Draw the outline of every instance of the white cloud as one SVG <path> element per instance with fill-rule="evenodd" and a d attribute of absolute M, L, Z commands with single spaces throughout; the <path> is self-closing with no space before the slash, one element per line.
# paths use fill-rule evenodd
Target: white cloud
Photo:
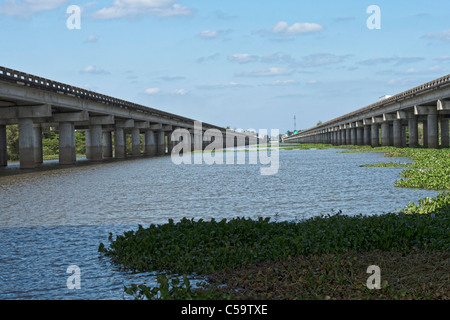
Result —
<path fill-rule="evenodd" d="M 293 73 L 294 70 L 290 69 L 280 68 L 268 68 L 266 69 L 257 70 L 251 71 L 243 71 L 237 72 L 236 71 L 235 76 L 242 77 L 267 77 L 276 76 L 287 75 Z"/>
<path fill-rule="evenodd" d="M 208 30 L 203 30 L 205 31 L 201 31 L 199 35 L 200 35 L 200 37 L 207 39 L 211 39 L 219 37 L 222 33 L 222 31 Z"/>
<path fill-rule="evenodd" d="M 435 33 L 428 33 L 423 37 L 433 39 L 438 39 L 446 41 L 450 41 L 450 29 Z"/>
<path fill-rule="evenodd" d="M 192 14 L 192 9 L 181 5 L 177 4 L 175 0 L 115 0 L 111 6 L 106 8 L 101 9 L 93 13 L 92 18 L 100 19 L 135 18 L 144 15 L 150 15 L 158 17 L 185 16 Z"/>
<path fill-rule="evenodd" d="M 254 62 L 258 60 L 258 57 L 254 55 L 246 54 L 233 54 L 228 57 L 228 60 L 234 62 L 241 63 L 241 64 L 245 63 Z"/>
<path fill-rule="evenodd" d="M 340 63 L 341 62 L 348 56 L 339 56 L 332 54 L 323 53 L 319 53 L 317 54 L 312 54 L 304 57 L 300 60 L 298 64 L 301 66 L 306 67 L 316 67 L 324 65 Z"/>
<path fill-rule="evenodd" d="M 323 26 L 320 25 L 316 23 L 310 23 L 306 22 L 302 23 L 295 23 L 290 26 L 289 26 L 287 22 L 281 21 L 276 24 L 272 29 L 272 33 L 280 35 L 294 35 L 310 33 L 318 32 L 324 30 Z"/>
<path fill-rule="evenodd" d="M 99 40 L 99 36 L 95 35 L 90 35 L 86 41 L 84 42 L 89 43 L 95 43 Z"/>
<path fill-rule="evenodd" d="M 149 88 L 145 90 L 145 93 L 150 94 L 157 94 L 161 92 L 161 89 L 159 88 Z"/>
<path fill-rule="evenodd" d="M 205 90 L 216 89 L 232 88 L 236 88 L 249 87 L 249 85 L 244 84 L 236 82 L 230 82 L 228 83 L 214 83 L 201 85 L 197 85 L 196 88 Z"/>
<path fill-rule="evenodd" d="M 15 0 L 6 0 L 0 7 L 0 14 L 19 17 L 20 18 L 28 18 L 35 14 L 42 12 L 53 10 L 60 7 L 70 1 L 67 0 L 25 0 L 19 2 Z"/>
<path fill-rule="evenodd" d="M 189 92 L 185 89 L 176 89 L 175 91 L 174 89 L 174 94 L 179 95 L 185 95 Z"/>
<path fill-rule="evenodd" d="M 80 71 L 81 73 L 98 74 L 109 74 L 109 72 L 99 67 L 92 65 L 90 65 L 84 68 Z"/>

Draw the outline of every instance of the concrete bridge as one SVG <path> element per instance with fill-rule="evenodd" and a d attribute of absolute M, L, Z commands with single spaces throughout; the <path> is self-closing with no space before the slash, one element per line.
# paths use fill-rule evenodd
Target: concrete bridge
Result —
<path fill-rule="evenodd" d="M 243 145 L 247 145 L 253 141 L 248 135 L 202 122 L 202 132 L 196 135 L 197 126 L 193 126 L 196 122 L 192 119 L 151 108 L 36 76 L 0 66 L 0 166 L 7 166 L 6 125 L 19 124 L 19 146 L 20 168 L 32 168 L 43 162 L 42 137 L 42 127 L 48 126 L 59 128 L 59 164 L 66 165 L 76 163 L 75 130 L 85 130 L 86 142 L 86 158 L 95 161 L 113 157 L 121 159 L 126 157 L 126 134 L 132 134 L 132 156 L 141 156 L 141 148 L 145 156 L 159 156 L 170 153 L 176 141 L 171 141 L 172 132 L 179 128 L 188 129 L 191 136 L 192 149 L 203 148 L 215 139 L 207 133 L 209 129 L 220 130 L 224 136 L 224 147 Z M 203 141 L 197 141 L 199 136 Z"/>
<path fill-rule="evenodd" d="M 321 124 L 284 139 L 285 142 L 306 143 L 324 143 L 336 145 L 369 145 L 374 146 L 419 147 L 419 127 L 423 133 L 421 141 L 422 146 L 430 148 L 449 147 L 450 90 L 450 74 L 442 77 L 406 91 L 383 99 L 370 105 Z"/>

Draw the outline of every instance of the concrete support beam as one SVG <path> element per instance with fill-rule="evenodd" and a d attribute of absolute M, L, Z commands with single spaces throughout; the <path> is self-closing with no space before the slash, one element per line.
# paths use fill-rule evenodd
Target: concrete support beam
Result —
<path fill-rule="evenodd" d="M 29 169 L 35 167 L 34 131 L 33 120 L 30 118 L 23 118 L 19 120 L 19 147 L 20 169 Z"/>
<path fill-rule="evenodd" d="M 132 131 L 132 155 L 135 157 L 140 156 L 141 152 L 141 147 L 140 142 L 141 144 L 140 137 L 140 129 L 138 128 L 133 128 Z"/>
<path fill-rule="evenodd" d="M 433 114 L 428 114 L 427 116 L 428 136 L 428 148 L 437 148 L 439 147 L 439 143 L 438 122 L 438 118 L 437 111 Z"/>
<path fill-rule="evenodd" d="M 66 113 L 53 114 L 53 121 L 56 122 L 79 122 L 88 121 L 89 119 L 89 113 L 86 111 L 80 111 L 82 112 Z"/>
<path fill-rule="evenodd" d="M 364 128 L 362 127 L 357 127 L 356 130 L 356 144 L 359 145 L 363 145 L 364 143 Z"/>
<path fill-rule="evenodd" d="M 42 128 L 40 124 L 34 124 L 34 144 L 35 152 L 34 150 L 35 158 L 35 163 L 38 164 L 42 164 L 43 162 L 43 153 L 42 134 Z"/>
<path fill-rule="evenodd" d="M 119 126 L 115 128 L 114 135 L 114 148 L 115 158 L 118 159 L 124 159 L 126 155 L 125 152 L 126 152 L 125 147 L 125 133 L 123 127 Z"/>
<path fill-rule="evenodd" d="M 371 145 L 371 126 L 369 125 L 365 125 L 363 130 L 364 130 L 363 136 L 364 134 L 363 140 L 363 144 L 366 145 Z"/>
<path fill-rule="evenodd" d="M 145 130 L 150 128 L 150 125 L 148 121 L 135 121 L 134 126 L 134 128 L 136 128 L 140 129 Z"/>
<path fill-rule="evenodd" d="M 383 122 L 381 125 L 381 146 L 389 146 L 390 144 L 390 135 L 389 137 L 390 126 L 388 122 Z"/>
<path fill-rule="evenodd" d="M 90 128 L 90 141 L 89 145 L 90 151 L 90 160 L 97 161 L 101 161 L 103 158 L 103 150 L 102 137 L 103 137 L 102 130 L 102 126 L 100 125 L 91 125 Z M 88 144 L 86 144 L 86 151 L 88 154 Z M 87 138 L 86 141 L 88 141 Z"/>
<path fill-rule="evenodd" d="M 450 110 L 450 101 L 444 100 L 438 100 L 437 103 L 437 110 L 439 111 L 443 111 Z"/>
<path fill-rule="evenodd" d="M 0 114 L 0 120 L 18 119 L 23 118 L 47 118 L 52 116 L 52 110 L 51 105 L 47 104 L 42 105 L 31 106 L 15 107 L 2 107 Z"/>
<path fill-rule="evenodd" d="M 402 147 L 402 129 L 401 120 L 396 119 L 396 120 L 393 121 L 393 144 L 394 146 L 399 148 Z"/>
<path fill-rule="evenodd" d="M 59 164 L 64 165 L 76 164 L 76 156 L 75 137 L 75 133 L 74 124 L 71 122 L 61 122 L 59 125 Z"/>
<path fill-rule="evenodd" d="M 0 167 L 8 166 L 7 165 L 7 142 L 6 125 L 0 125 Z"/>
<path fill-rule="evenodd" d="M 103 137 L 102 141 L 103 147 L 103 157 L 108 158 L 112 158 L 113 156 L 112 137 L 111 131 L 105 131 L 103 132 L 102 133 Z"/>
<path fill-rule="evenodd" d="M 419 143 L 418 142 L 418 125 L 417 118 L 412 114 L 410 115 L 409 116 L 408 122 L 409 140 L 409 146 L 410 148 L 414 148 L 418 147 Z"/>
<path fill-rule="evenodd" d="M 165 145 L 165 136 L 164 131 L 161 130 L 157 132 L 157 154 L 160 155 L 164 155 L 165 153 L 166 146 Z"/>
<path fill-rule="evenodd" d="M 89 124 L 92 125 L 111 125 L 115 124 L 115 121 L 114 116 L 110 115 L 106 116 L 90 116 L 89 119 Z"/>
<path fill-rule="evenodd" d="M 378 147 L 379 145 L 379 124 L 374 122 L 371 125 L 371 146 L 374 147 Z"/>
<path fill-rule="evenodd" d="M 135 123 L 134 120 L 130 119 L 126 120 L 119 120 L 115 122 L 115 128 L 128 129 L 133 128 Z"/>
<path fill-rule="evenodd" d="M 155 155 L 157 151 L 156 142 L 154 131 L 150 130 L 147 130 L 145 133 L 145 137 L 144 152 L 146 156 L 153 156 Z"/>
<path fill-rule="evenodd" d="M 164 129 L 163 128 L 162 124 L 152 124 L 154 125 L 150 125 L 150 129 L 154 131 L 160 130 Z"/>

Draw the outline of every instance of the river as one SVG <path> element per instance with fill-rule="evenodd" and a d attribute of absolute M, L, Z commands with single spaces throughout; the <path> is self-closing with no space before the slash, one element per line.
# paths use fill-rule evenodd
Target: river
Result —
<path fill-rule="evenodd" d="M 130 299 L 123 291 L 123 287 L 132 283 L 154 283 L 153 273 L 135 274 L 121 270 L 96 252 L 100 242 L 107 244 L 110 231 L 114 236 L 138 227 L 186 218 L 217 219 L 239 217 L 270 217 L 274 220 L 299 220 L 340 210 L 345 214 L 380 214 L 393 211 L 427 196 L 435 196 L 438 192 L 416 189 L 394 188 L 394 181 L 399 178 L 400 168 L 367 168 L 360 165 L 391 161 L 379 153 L 341 153 L 341 150 L 281 150 L 278 174 L 264 176 L 260 174 L 260 164 L 229 165 L 175 165 L 169 157 L 131 159 L 93 164 L 81 161 L 77 166 L 61 168 L 48 161 L 43 169 L 20 171 L 15 164 L 0 170 L 0 299 L 53 299 L 58 300 L 73 299 L 103 300 Z M 72 274 L 66 271 L 71 264 L 80 268 L 80 289 L 69 289 L 66 282 Z M 396 161 L 411 162 L 405 158 L 395 158 Z"/>

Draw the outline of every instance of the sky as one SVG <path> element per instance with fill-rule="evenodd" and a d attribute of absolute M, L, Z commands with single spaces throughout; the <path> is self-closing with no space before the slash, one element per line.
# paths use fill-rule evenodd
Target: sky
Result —
<path fill-rule="evenodd" d="M 0 65 L 94 91 L 147 106 L 220 126 L 246 130 L 279 129 L 281 133 L 291 130 L 306 129 L 378 101 L 381 96 L 399 93 L 450 73 L 450 2 L 446 0 L 420 1 L 345 0 L 341 1 L 263 0 L 108 0 L 104 1 L 32 0 L 0 0 Z M 368 10 L 373 4 L 379 8 L 379 12 Z M 78 17 L 72 6 L 80 9 Z"/>

